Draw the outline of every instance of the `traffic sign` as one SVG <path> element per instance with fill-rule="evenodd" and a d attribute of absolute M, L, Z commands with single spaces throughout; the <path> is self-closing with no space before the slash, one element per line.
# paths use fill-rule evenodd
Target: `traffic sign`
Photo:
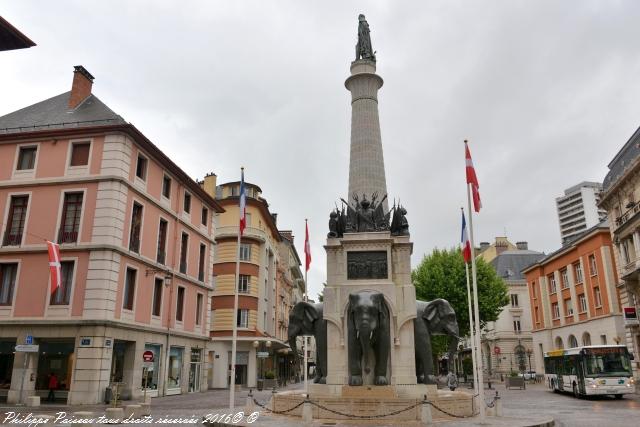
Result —
<path fill-rule="evenodd" d="M 269 352 L 257 352 L 257 357 L 260 358 L 268 358 L 269 356 Z"/>
<path fill-rule="evenodd" d="M 35 352 L 35 353 L 39 352 L 39 345 L 16 345 L 15 347 L 15 351 L 18 352 Z"/>
<path fill-rule="evenodd" d="M 27 335 L 25 339 L 25 344 L 30 345 L 34 344 L 33 343 L 33 336 L 31 335 Z"/>
<path fill-rule="evenodd" d="M 145 361 L 144 363 L 143 361 L 143 368 L 150 369 L 152 369 L 154 366 L 154 362 L 149 362 Z"/>
<path fill-rule="evenodd" d="M 498 346 L 497 345 L 494 349 L 494 353 L 497 355 L 500 355 L 501 353 L 501 348 Z"/>
<path fill-rule="evenodd" d="M 153 362 L 154 360 L 154 353 L 152 352 L 153 351 L 147 350 L 143 352 L 143 361 L 146 362 Z"/>

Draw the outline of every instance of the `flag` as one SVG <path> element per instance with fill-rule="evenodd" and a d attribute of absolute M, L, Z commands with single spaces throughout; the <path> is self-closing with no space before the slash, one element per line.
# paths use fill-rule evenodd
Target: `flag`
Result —
<path fill-rule="evenodd" d="M 305 256 L 305 266 L 306 270 L 304 271 L 308 271 L 310 267 L 311 261 L 311 252 L 309 238 L 308 225 L 306 219 L 305 221 L 305 246 L 304 250 Z"/>
<path fill-rule="evenodd" d="M 462 223 L 461 240 L 462 252 L 465 262 L 466 263 L 470 263 L 472 254 L 470 242 L 468 238 L 466 224 L 465 216 L 464 215 L 464 211 L 462 211 Z"/>
<path fill-rule="evenodd" d="M 479 212 L 482 206 L 479 193 L 479 185 L 478 181 L 473 164 L 470 152 L 466 140 L 465 142 L 465 149 L 466 171 L 466 183 L 472 185 L 472 193 L 474 208 L 475 212 Z"/>
<path fill-rule="evenodd" d="M 49 261 L 49 265 L 51 281 L 51 294 L 55 293 L 61 285 L 61 273 L 60 252 L 60 248 L 58 244 L 48 241 L 47 240 L 47 245 Z"/>
<path fill-rule="evenodd" d="M 240 192 L 239 203 L 239 207 L 240 213 L 239 224 L 240 236 L 242 236 L 243 232 L 246 227 L 246 195 L 244 179 L 244 170 L 242 167 L 241 174 Z"/>

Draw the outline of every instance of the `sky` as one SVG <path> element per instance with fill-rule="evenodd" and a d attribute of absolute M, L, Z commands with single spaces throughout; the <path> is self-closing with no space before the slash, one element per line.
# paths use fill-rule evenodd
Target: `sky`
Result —
<path fill-rule="evenodd" d="M 330 212 L 340 197 L 347 197 L 350 135 L 350 95 L 343 85 L 355 56 L 358 14 L 365 14 L 371 30 L 372 47 L 377 51 L 377 72 L 385 81 L 379 93 L 379 111 L 389 200 L 400 199 L 407 210 L 413 247 L 412 266 L 435 248 L 448 248 L 460 244 L 460 206 L 467 206 L 463 139 L 469 139 L 484 208 L 473 219 L 476 244 L 506 235 L 512 242 L 527 241 L 530 249 L 549 253 L 561 246 L 555 200 L 567 188 L 583 181 L 602 181 L 611 160 L 640 124 L 640 2 L 571 0 L 397 1 L 64 1 L 49 2 L 0 0 L 0 14 L 35 42 L 38 46 L 0 54 L 0 116 L 70 90 L 74 65 L 84 65 L 95 77 L 93 93 L 147 136 L 195 180 L 212 171 L 217 174 L 219 183 L 238 180 L 243 165 L 247 181 L 260 186 L 272 212 L 278 213 L 278 228 L 293 231 L 299 255 L 303 258 L 305 217 L 309 220 L 312 255 L 309 283 L 309 298 L 315 298 L 327 277 L 324 248 Z"/>

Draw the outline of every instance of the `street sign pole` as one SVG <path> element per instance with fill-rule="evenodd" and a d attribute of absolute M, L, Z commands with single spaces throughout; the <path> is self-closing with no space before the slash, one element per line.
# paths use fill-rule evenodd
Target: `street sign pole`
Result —
<path fill-rule="evenodd" d="M 29 353 L 24 352 L 23 355 L 24 359 L 23 360 L 23 371 L 21 381 L 20 391 L 19 398 L 19 403 L 24 406 L 24 399 L 23 395 L 26 372 L 28 365 L 28 363 Z"/>

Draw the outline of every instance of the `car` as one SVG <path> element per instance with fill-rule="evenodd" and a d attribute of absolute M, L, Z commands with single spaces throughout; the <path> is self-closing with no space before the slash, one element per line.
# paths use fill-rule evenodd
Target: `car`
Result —
<path fill-rule="evenodd" d="M 534 380 L 536 377 L 536 372 L 534 371 L 526 371 L 519 374 L 526 380 Z"/>

